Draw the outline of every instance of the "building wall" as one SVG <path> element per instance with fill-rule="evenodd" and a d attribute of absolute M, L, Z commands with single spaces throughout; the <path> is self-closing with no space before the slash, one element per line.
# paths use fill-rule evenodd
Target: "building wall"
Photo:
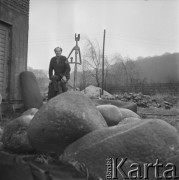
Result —
<path fill-rule="evenodd" d="M 9 46 L 9 35 L 10 31 L 9 27 L 5 24 L 4 23 L 0 23 L 0 92 L 2 97 L 6 99 L 8 98 L 8 92 L 6 91 L 8 88 L 8 70 L 9 72 L 8 64 L 9 56 L 8 58 Z"/>
<path fill-rule="evenodd" d="M 8 75 L 7 77 L 8 87 L 6 90 L 8 94 L 8 98 L 4 100 L 16 101 L 20 101 L 22 100 L 21 95 L 21 91 L 20 87 L 19 78 L 20 73 L 26 70 L 27 68 L 27 53 L 28 45 L 29 13 L 29 0 L 0 0 L 0 23 L 2 24 L 4 23 L 9 29 L 9 40 L 8 61 L 8 65 L 7 67 Z"/>
<path fill-rule="evenodd" d="M 28 16 L 29 14 L 29 0 L 1 0 L 2 3 L 8 7 L 16 10 L 17 11 L 18 11 L 22 14 L 24 14 Z"/>

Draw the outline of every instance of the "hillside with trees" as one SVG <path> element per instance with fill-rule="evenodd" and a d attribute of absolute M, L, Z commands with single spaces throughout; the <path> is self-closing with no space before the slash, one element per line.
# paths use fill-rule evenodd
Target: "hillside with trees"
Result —
<path fill-rule="evenodd" d="M 158 56 L 142 58 L 139 58 L 135 61 L 129 58 L 123 58 L 118 55 L 114 57 L 116 61 L 116 63 L 109 68 L 109 75 L 107 79 L 108 79 L 106 83 L 106 89 L 109 91 L 117 90 L 118 89 L 124 91 L 128 91 L 126 90 L 141 92 L 139 91 L 148 92 L 147 87 L 152 88 L 151 91 L 154 92 L 160 92 L 160 89 L 165 89 L 167 93 L 168 92 L 172 90 L 175 94 L 177 90 L 179 85 L 179 53 L 169 54 L 170 53 L 165 53 L 164 55 Z M 154 88 L 150 86 L 154 86 L 155 90 Z"/>
<path fill-rule="evenodd" d="M 177 53 L 171 54 L 167 53 L 165 54 L 160 56 L 148 57 L 138 60 L 134 63 L 141 69 L 142 72 L 141 75 L 142 76 L 147 79 L 147 82 L 152 83 L 169 83 L 171 82 L 176 83 L 174 82 L 179 82 L 179 53 Z"/>
<path fill-rule="evenodd" d="M 147 57 L 143 58 L 138 58 L 137 60 L 133 60 L 129 58 L 124 58 L 119 55 L 114 55 L 112 60 L 116 62 L 112 65 L 108 65 L 108 66 L 105 70 L 105 80 L 108 81 L 104 83 L 108 84 L 125 85 L 137 83 L 178 83 L 179 81 L 179 53 L 177 53 L 171 54 L 167 53 L 160 56 Z M 89 80 L 90 81 L 96 84 L 93 78 L 89 79 L 90 74 L 89 70 L 84 71 L 79 73 L 79 78 L 83 76 L 85 72 L 87 78 L 86 81 L 87 84 Z M 101 73 L 101 68 L 99 68 L 97 72 Z M 81 78 L 80 83 L 82 80 Z M 94 71 L 93 72 L 95 75 Z"/>

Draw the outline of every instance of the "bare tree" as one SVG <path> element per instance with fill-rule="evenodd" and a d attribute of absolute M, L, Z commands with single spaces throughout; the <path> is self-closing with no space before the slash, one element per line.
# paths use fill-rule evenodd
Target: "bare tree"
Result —
<path fill-rule="evenodd" d="M 96 85 L 99 87 L 101 86 L 102 80 L 102 53 L 100 48 L 98 42 L 95 42 L 95 43 L 88 39 L 86 41 L 85 49 L 84 47 L 83 64 L 84 62 L 83 69 L 83 80 L 84 82 L 84 77 L 87 81 L 87 76 L 89 80 L 91 76 L 91 83 L 94 79 Z M 107 74 L 107 68 L 109 65 L 107 58 L 106 56 L 105 58 L 105 63 L 104 61 L 105 69 L 104 76 L 106 80 Z"/>
<path fill-rule="evenodd" d="M 82 67 L 82 73 L 80 75 L 80 79 L 79 77 L 80 81 L 80 89 L 85 89 L 88 85 L 89 83 L 90 85 L 90 76 L 88 71 L 87 70 L 87 63 L 84 58 L 83 56 L 82 60 L 83 58 Z"/>
<path fill-rule="evenodd" d="M 133 60 L 128 57 L 123 58 L 120 54 L 117 54 L 113 56 L 113 58 L 115 62 L 115 64 L 112 70 L 113 74 L 113 82 L 111 82 L 112 86 L 117 89 L 121 89 L 126 91 L 131 90 L 129 91 L 134 91 L 139 88 L 138 87 L 143 85 L 145 82 L 145 80 L 140 67 L 137 62 Z"/>
<path fill-rule="evenodd" d="M 115 54 L 112 59 L 113 59 L 114 62 L 115 60 L 115 67 L 113 72 L 114 74 L 116 82 L 117 81 L 116 83 L 119 84 L 124 85 L 128 85 L 129 81 L 128 68 L 127 70 L 126 63 L 126 59 L 125 59 L 119 54 Z"/>

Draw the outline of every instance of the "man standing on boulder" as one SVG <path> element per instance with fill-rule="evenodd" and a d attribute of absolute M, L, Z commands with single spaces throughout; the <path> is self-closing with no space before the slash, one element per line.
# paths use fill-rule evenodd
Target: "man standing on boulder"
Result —
<path fill-rule="evenodd" d="M 49 78 L 51 81 L 51 83 L 49 85 L 48 99 L 49 99 L 59 94 L 59 88 L 58 83 L 60 83 L 61 88 L 62 92 L 66 92 L 68 90 L 66 86 L 66 84 L 70 77 L 70 71 L 71 69 L 68 61 L 66 57 L 61 55 L 62 53 L 62 48 L 58 47 L 57 46 L 54 50 L 56 56 L 51 58 L 49 68 Z M 54 70 L 54 74 L 53 72 Z M 51 85 L 53 86 L 50 86 Z"/>

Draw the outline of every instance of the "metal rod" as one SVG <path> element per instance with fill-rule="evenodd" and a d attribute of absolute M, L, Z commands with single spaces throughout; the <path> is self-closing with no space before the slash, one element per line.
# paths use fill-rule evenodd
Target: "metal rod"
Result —
<path fill-rule="evenodd" d="M 105 35 L 106 31 L 104 28 L 103 42 L 103 48 L 102 61 L 102 94 L 103 96 L 104 86 L 104 58 L 105 44 Z"/>
<path fill-rule="evenodd" d="M 77 36 L 75 32 L 75 39 L 76 43 L 75 50 L 75 61 L 74 74 L 74 90 L 76 90 L 77 78 L 77 60 L 78 48 L 77 50 L 78 45 L 79 35 Z"/>
<path fill-rule="evenodd" d="M 76 90 L 77 78 L 77 53 L 79 52 L 75 51 L 75 61 L 74 74 L 74 90 Z"/>
<path fill-rule="evenodd" d="M 69 58 L 74 50 L 75 52 L 75 60 L 73 63 L 73 58 L 71 58 L 71 62 L 69 63 L 74 64 L 74 84 L 73 89 L 76 90 L 77 82 L 77 66 L 78 64 L 81 65 L 82 64 L 81 55 L 80 49 L 78 45 L 78 41 L 80 40 L 80 34 L 77 35 L 75 32 L 75 38 L 76 44 L 71 51 L 68 57 Z M 78 53 L 79 55 L 79 62 L 78 62 L 77 57 Z"/>

